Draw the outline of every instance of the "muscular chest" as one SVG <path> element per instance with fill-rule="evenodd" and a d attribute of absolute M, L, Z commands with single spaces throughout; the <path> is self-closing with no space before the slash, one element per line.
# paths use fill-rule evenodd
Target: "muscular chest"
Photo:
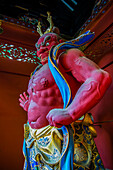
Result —
<path fill-rule="evenodd" d="M 50 88 L 48 87 L 52 87 L 55 83 L 54 79 L 50 71 L 48 64 L 45 65 L 32 76 L 29 82 L 28 89 L 28 94 L 29 92 L 34 90 L 35 91 L 40 91 Z"/>
<path fill-rule="evenodd" d="M 29 82 L 28 89 L 28 93 L 31 94 L 34 92 L 34 93 L 39 92 L 37 93 L 42 92 L 40 93 L 45 95 L 41 95 L 44 97 L 50 95 L 50 96 L 54 94 L 56 97 L 56 95 L 61 96 L 60 92 L 57 85 L 56 84 L 51 72 L 49 68 L 48 64 L 46 64 L 32 76 Z M 75 79 L 75 78 L 72 77 L 72 75 L 70 75 L 67 73 L 65 71 L 60 65 L 59 68 L 61 72 L 64 76 L 69 84 L 69 85 L 71 88 L 73 99 L 80 85 Z M 46 94 L 47 92 L 48 94 L 48 95 Z M 51 94 L 51 95 L 49 94 L 50 92 Z"/>

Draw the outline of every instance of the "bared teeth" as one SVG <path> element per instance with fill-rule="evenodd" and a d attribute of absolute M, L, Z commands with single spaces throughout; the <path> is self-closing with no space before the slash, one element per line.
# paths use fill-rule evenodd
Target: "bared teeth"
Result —
<path fill-rule="evenodd" d="M 44 54 L 48 53 L 48 51 L 46 51 L 42 53 L 37 57 L 40 57 Z"/>

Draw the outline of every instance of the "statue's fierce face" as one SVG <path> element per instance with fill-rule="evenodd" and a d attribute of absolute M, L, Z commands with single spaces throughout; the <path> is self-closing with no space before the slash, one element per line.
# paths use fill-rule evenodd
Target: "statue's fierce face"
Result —
<path fill-rule="evenodd" d="M 44 64 L 46 64 L 48 61 L 48 57 L 49 51 L 51 48 L 53 46 L 58 44 L 62 41 L 58 35 L 54 33 L 48 33 L 46 34 L 45 34 L 41 36 L 36 44 L 37 52 L 37 56 L 41 59 L 41 63 Z"/>

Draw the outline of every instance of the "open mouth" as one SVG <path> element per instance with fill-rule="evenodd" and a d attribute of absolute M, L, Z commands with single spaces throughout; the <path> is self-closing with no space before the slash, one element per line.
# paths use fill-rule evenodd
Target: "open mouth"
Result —
<path fill-rule="evenodd" d="M 50 53 L 47 51 L 43 52 L 37 57 L 41 58 L 42 55 L 48 55 Z"/>

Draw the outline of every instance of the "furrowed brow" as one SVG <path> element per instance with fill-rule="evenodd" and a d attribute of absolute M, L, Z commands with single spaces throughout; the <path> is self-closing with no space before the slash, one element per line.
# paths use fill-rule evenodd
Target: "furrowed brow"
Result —
<path fill-rule="evenodd" d="M 45 37 L 44 42 L 44 43 L 52 38 L 51 37 L 50 35 L 49 35 Z"/>

